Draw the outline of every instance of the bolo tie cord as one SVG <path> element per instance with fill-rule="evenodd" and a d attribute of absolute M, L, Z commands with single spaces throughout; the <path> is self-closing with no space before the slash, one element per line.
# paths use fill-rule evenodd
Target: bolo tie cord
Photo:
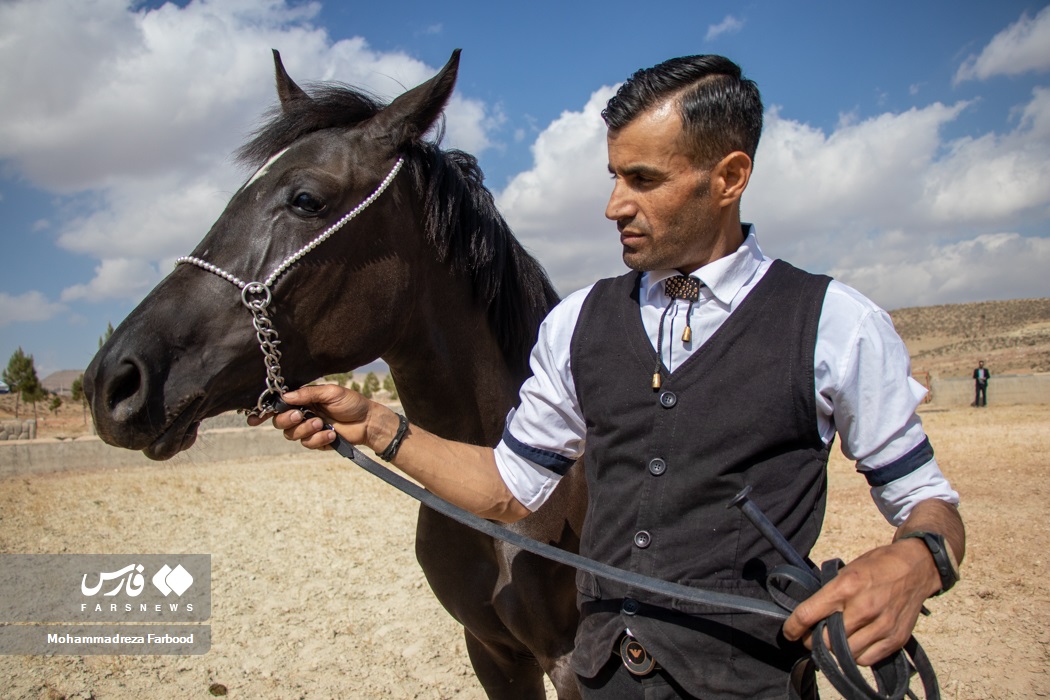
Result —
<path fill-rule="evenodd" d="M 677 299 L 683 299 L 689 301 L 686 317 L 686 324 L 682 337 L 682 343 L 689 343 L 691 339 L 691 315 L 694 305 L 699 300 L 699 289 L 701 285 L 697 278 L 682 275 L 670 279 L 665 282 L 665 291 L 671 299 L 661 315 L 658 329 L 657 352 L 657 358 L 652 379 L 652 390 L 658 390 L 662 386 L 661 367 L 664 323 L 667 315 Z"/>

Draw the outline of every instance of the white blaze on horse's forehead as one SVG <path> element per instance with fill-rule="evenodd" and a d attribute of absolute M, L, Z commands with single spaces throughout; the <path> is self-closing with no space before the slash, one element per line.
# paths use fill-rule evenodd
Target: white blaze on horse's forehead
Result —
<path fill-rule="evenodd" d="M 274 163 L 289 150 L 290 146 L 289 146 L 279 152 L 270 158 L 253 176 L 245 185 L 243 189 L 246 189 L 259 179 L 264 176 L 272 165 Z"/>

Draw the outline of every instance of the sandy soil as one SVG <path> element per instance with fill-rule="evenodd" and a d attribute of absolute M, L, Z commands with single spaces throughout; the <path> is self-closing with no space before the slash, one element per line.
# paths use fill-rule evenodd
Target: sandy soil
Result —
<path fill-rule="evenodd" d="M 204 656 L 46 657 L 0 656 L 0 698 L 206 698 L 221 685 L 231 698 L 481 698 L 458 628 L 433 599 L 412 554 L 415 503 L 337 456 L 306 453 L 292 459 L 209 463 L 206 449 L 154 466 L 12 478 L 0 481 L 0 552 L 211 553 L 213 583 L 212 650 Z M 946 700 L 1050 697 L 1050 585 L 1047 581 L 1048 525 L 1046 472 L 1050 453 L 1050 407 L 990 407 L 985 409 L 928 410 L 923 417 L 942 466 L 962 495 L 970 539 L 963 580 L 949 595 L 928 602 L 933 615 L 920 620 L 917 635 L 935 663 Z M 870 501 L 863 481 L 840 455 L 831 464 L 828 520 L 815 560 L 838 556 L 847 560 L 892 536 Z"/>

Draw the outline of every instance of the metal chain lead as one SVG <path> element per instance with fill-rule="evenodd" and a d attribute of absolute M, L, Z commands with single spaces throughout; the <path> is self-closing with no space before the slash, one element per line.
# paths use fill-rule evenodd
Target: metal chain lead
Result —
<path fill-rule="evenodd" d="M 190 264 L 221 277 L 242 290 L 242 302 L 252 314 L 252 322 L 260 348 L 263 354 L 266 373 L 266 387 L 260 395 L 254 408 L 239 410 L 249 416 L 259 416 L 272 410 L 277 401 L 287 390 L 281 371 L 281 353 L 278 348 L 280 341 L 267 309 L 272 298 L 271 287 L 280 275 L 301 258 L 313 250 L 368 207 L 384 192 L 396 176 L 403 165 L 403 158 L 399 158 L 385 178 L 369 196 L 318 236 L 282 261 L 263 282 L 247 282 L 218 266 L 193 256 L 182 256 L 176 260 L 175 265 Z"/>
<path fill-rule="evenodd" d="M 245 414 L 251 416 L 261 416 L 274 406 L 277 399 L 287 391 L 280 365 L 281 353 L 277 347 L 280 343 L 277 332 L 267 311 L 267 307 L 271 299 L 269 288 L 259 283 L 252 283 L 245 286 L 242 291 L 242 301 L 252 314 L 252 322 L 260 348 L 264 356 L 264 363 L 266 371 L 266 387 L 259 396 L 255 408 L 242 410 Z"/>

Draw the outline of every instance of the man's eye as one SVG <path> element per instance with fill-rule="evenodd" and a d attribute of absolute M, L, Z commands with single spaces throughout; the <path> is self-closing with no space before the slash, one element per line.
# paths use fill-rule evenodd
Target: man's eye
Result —
<path fill-rule="evenodd" d="M 292 199 L 292 206 L 306 213 L 313 214 L 319 213 L 325 208 L 325 204 L 322 200 L 311 194 L 306 192 L 300 192 Z"/>

